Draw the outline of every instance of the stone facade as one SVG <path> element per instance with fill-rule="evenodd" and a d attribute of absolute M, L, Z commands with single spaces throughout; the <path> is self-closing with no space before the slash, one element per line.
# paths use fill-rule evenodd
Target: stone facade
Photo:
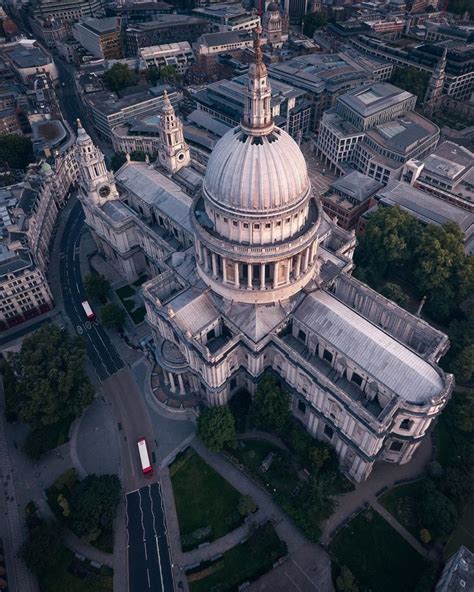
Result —
<path fill-rule="evenodd" d="M 211 154 L 202 186 L 190 196 L 180 189 L 180 175 L 192 175 L 192 165 L 173 173 L 169 168 L 163 172 L 146 163 L 127 163 L 115 175 L 120 193 L 103 165 L 103 158 L 83 131 L 79 133 L 77 151 L 82 174 L 81 197 L 87 220 L 102 251 L 129 282 L 145 271 L 153 278 L 143 286 L 148 323 L 152 331 L 156 359 L 162 369 L 167 387 L 177 395 L 193 392 L 207 405 L 223 405 L 242 387 L 253 393 L 264 371 L 278 375 L 291 393 L 291 411 L 313 436 L 333 444 L 345 473 L 358 482 L 368 477 L 376 461 L 407 463 L 450 396 L 453 380 L 436 365 L 449 346 L 447 337 L 350 276 L 356 236 L 340 228 L 324 213 L 309 180 L 304 159 L 295 141 L 273 123 L 270 103 L 271 91 L 257 33 L 255 44 L 255 63 L 251 65 L 242 123 L 222 137 Z"/>

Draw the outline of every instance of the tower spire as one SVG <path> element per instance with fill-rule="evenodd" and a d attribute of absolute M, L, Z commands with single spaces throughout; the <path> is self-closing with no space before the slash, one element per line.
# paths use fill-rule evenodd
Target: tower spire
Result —
<path fill-rule="evenodd" d="M 263 61 L 263 56 L 260 37 L 262 30 L 258 25 L 254 30 L 254 45 L 255 61 L 250 65 L 249 72 L 249 78 L 245 101 L 244 112 L 241 123 L 242 129 L 250 135 L 260 136 L 269 134 L 273 128 L 273 123 L 271 109 L 271 89 L 268 79 L 267 69 Z"/>

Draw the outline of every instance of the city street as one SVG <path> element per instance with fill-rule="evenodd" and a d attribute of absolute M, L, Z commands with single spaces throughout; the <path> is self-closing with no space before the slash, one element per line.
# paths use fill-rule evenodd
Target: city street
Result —
<path fill-rule="evenodd" d="M 168 592 L 174 589 L 173 578 L 167 534 L 166 521 L 164 513 L 160 487 L 158 483 L 154 483 L 128 494 L 126 498 L 127 504 L 126 510 L 127 514 L 128 547 L 129 583 L 129 592 L 144 592 L 148 590 L 155 592 Z"/>
<path fill-rule="evenodd" d="M 72 210 L 64 230 L 60 245 L 60 279 L 65 311 L 78 335 L 85 336 L 89 358 L 99 379 L 103 380 L 123 367 L 122 361 L 104 329 L 99 325 L 88 321 L 82 308 L 81 302 L 86 299 L 81 277 L 79 251 L 81 235 L 84 222 L 84 215 L 79 201 Z"/>

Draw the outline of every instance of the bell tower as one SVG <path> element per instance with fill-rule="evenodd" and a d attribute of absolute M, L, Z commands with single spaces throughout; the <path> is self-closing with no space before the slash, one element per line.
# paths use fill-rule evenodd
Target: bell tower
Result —
<path fill-rule="evenodd" d="M 108 201 L 117 199 L 119 198 L 115 183 L 113 174 L 107 170 L 103 153 L 96 147 L 78 119 L 77 122 L 78 127 L 76 143 L 75 147 L 76 159 L 79 166 L 80 178 L 80 188 L 84 196 L 88 198 L 96 205 L 100 207 Z"/>
<path fill-rule="evenodd" d="M 160 143 L 158 159 L 159 164 L 172 174 L 178 172 L 181 168 L 190 164 L 190 153 L 189 148 L 184 139 L 182 123 L 176 114 L 165 89 L 163 96 L 163 105 L 161 111 L 160 136 Z"/>

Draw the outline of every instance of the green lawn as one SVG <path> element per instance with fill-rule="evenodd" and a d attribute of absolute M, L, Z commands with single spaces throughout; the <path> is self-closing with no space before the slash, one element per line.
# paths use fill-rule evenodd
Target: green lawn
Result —
<path fill-rule="evenodd" d="M 61 560 L 57 562 L 54 571 L 49 572 L 40 578 L 41 592 L 112 592 L 113 588 L 113 573 L 110 568 L 104 567 L 100 571 L 90 567 L 90 564 L 75 559 L 73 553 L 64 547 L 64 552 Z"/>
<path fill-rule="evenodd" d="M 215 562 L 205 564 L 192 574 L 187 574 L 191 592 L 224 592 L 237 590 L 238 586 L 247 581 L 255 579 L 267 572 L 278 559 L 287 553 L 286 544 L 280 540 L 271 523 L 267 523 L 257 529 L 246 542 L 237 545 L 226 552 Z"/>
<path fill-rule="evenodd" d="M 382 495 L 378 500 L 396 519 L 399 523 L 407 529 L 415 538 L 419 538 L 418 518 L 416 513 L 417 499 L 420 493 L 421 485 L 421 480 L 417 482 L 401 485 L 390 490 Z"/>
<path fill-rule="evenodd" d="M 189 448 L 184 454 L 178 457 L 170 467 L 170 472 L 178 517 L 183 550 L 187 550 L 197 547 L 200 543 L 217 539 L 234 529 L 242 523 L 243 519 L 238 511 L 238 504 L 241 497 L 240 493 L 216 472 L 198 455 Z"/>
<path fill-rule="evenodd" d="M 135 324 L 141 323 L 144 319 L 146 314 L 146 310 L 144 306 L 140 306 L 136 307 L 133 297 L 137 290 L 133 286 L 139 287 L 143 282 L 139 283 L 141 281 L 139 280 L 132 285 L 127 285 L 119 288 L 116 292 L 125 308 Z"/>
<path fill-rule="evenodd" d="M 345 565 L 352 571 L 361 589 L 369 589 L 373 592 L 409 592 L 413 591 L 426 564 L 424 559 L 374 510 L 359 514 L 345 527 L 338 533 L 331 543 L 329 548 L 331 556 L 339 566 Z"/>
<path fill-rule="evenodd" d="M 250 472 L 255 474 L 268 486 L 273 490 L 274 489 L 283 494 L 290 495 L 301 483 L 296 470 L 292 463 L 290 454 L 284 450 L 265 440 L 253 439 L 238 440 L 238 446 L 232 450 L 231 454 L 236 460 L 247 468 Z M 263 474 L 259 469 L 262 463 L 270 452 L 274 452 L 274 457 L 269 469 Z"/>

